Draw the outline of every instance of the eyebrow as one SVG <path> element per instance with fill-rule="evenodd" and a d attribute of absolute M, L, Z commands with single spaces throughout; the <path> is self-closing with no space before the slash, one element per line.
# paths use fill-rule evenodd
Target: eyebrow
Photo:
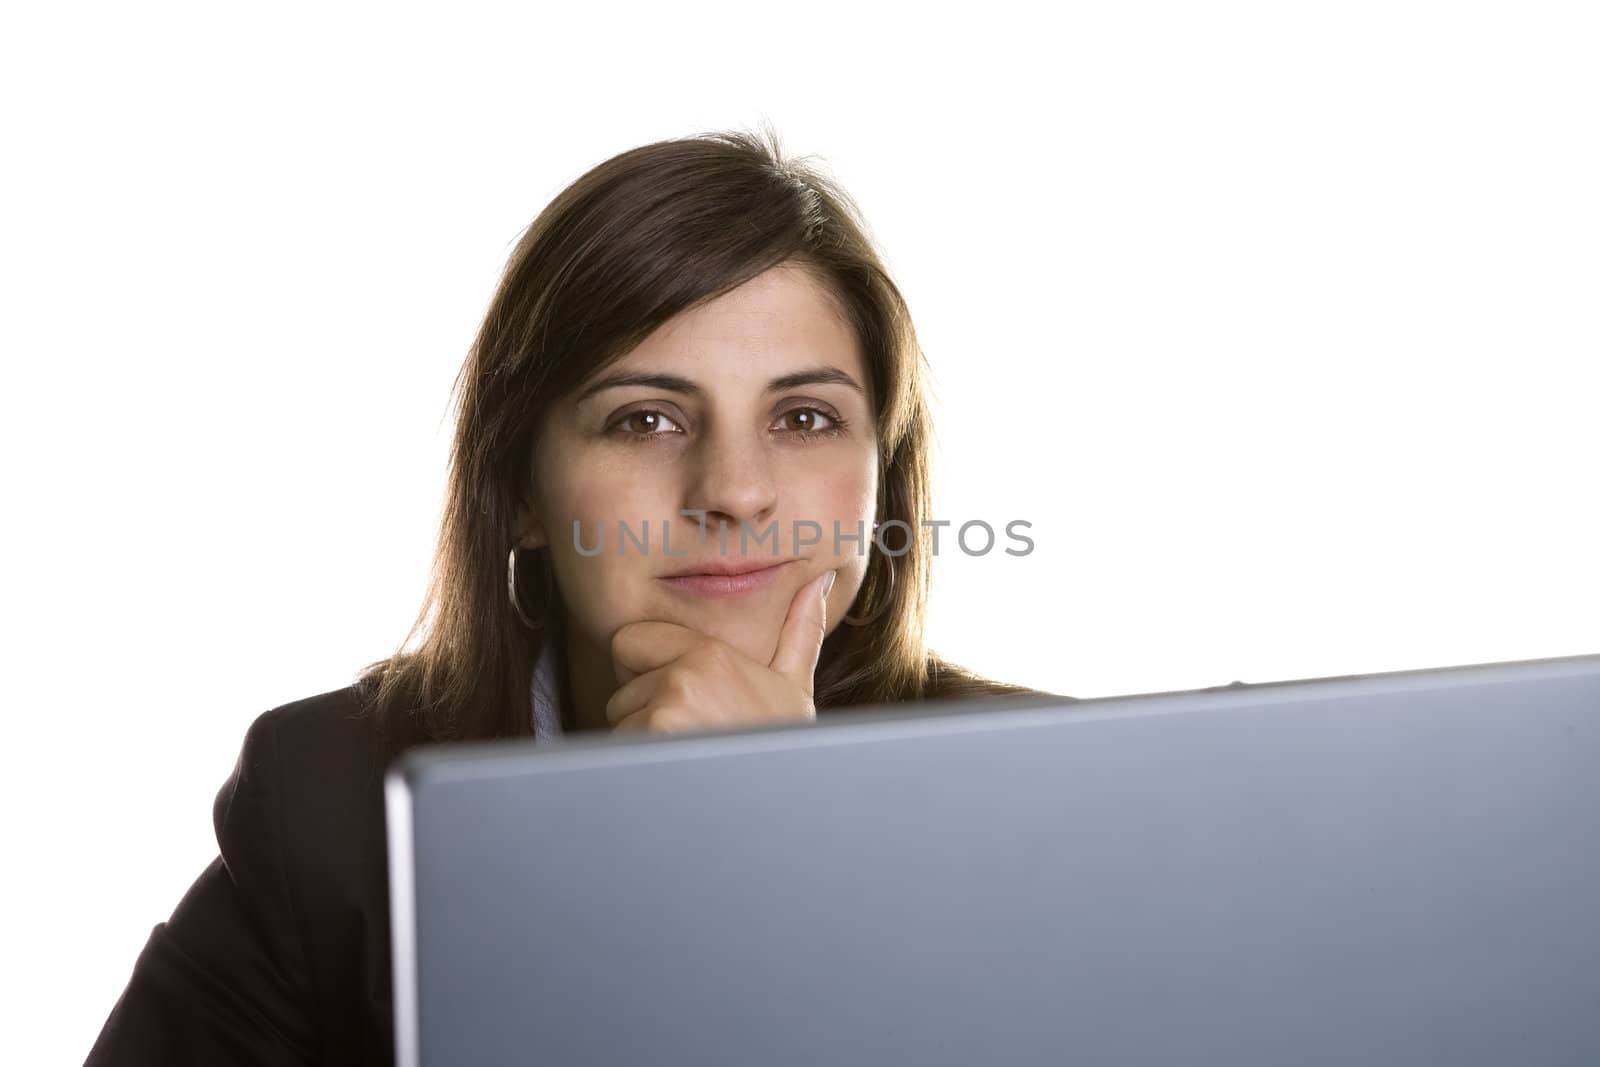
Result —
<path fill-rule="evenodd" d="M 633 372 L 617 372 L 598 379 L 580 392 L 576 402 L 581 403 L 598 393 L 608 389 L 633 386 L 652 388 L 698 397 L 703 396 L 704 390 L 692 380 L 675 375 Z M 813 384 L 835 384 L 847 386 L 865 397 L 865 390 L 850 374 L 833 367 L 819 366 L 787 374 L 771 380 L 766 387 L 765 393 L 774 393 Z"/>

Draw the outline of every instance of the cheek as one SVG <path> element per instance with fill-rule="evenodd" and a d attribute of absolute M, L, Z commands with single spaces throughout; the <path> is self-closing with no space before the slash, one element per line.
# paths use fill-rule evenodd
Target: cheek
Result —
<path fill-rule="evenodd" d="M 876 517 L 877 483 L 871 469 L 862 474 L 834 479 L 819 486 L 815 498 L 816 516 L 824 531 L 822 543 L 813 548 L 822 566 L 838 571 L 838 577 L 827 598 L 826 615 L 828 632 L 836 631 L 862 586 L 873 554 L 873 523 Z M 838 524 L 839 538 L 836 544 L 832 533 L 835 520 Z M 860 541 L 853 539 L 859 530 Z"/>
<path fill-rule="evenodd" d="M 813 486 L 809 495 L 809 506 L 800 513 L 800 517 L 815 520 L 822 529 L 822 540 L 814 549 L 822 558 L 833 557 L 835 567 L 842 570 L 841 579 L 852 572 L 864 573 L 872 538 L 877 486 L 871 470 L 828 479 Z M 836 547 L 833 534 L 836 523 L 840 538 Z M 862 535 L 859 543 L 852 540 L 858 532 Z"/>
<path fill-rule="evenodd" d="M 670 514 L 671 502 L 663 479 L 646 480 L 633 473 L 599 467 L 585 470 L 573 465 L 554 480 L 544 502 L 550 513 L 547 529 L 552 540 L 552 559 L 561 596 L 577 628 L 597 640 L 605 641 L 618 626 L 640 616 L 639 599 L 651 561 L 630 544 L 628 552 L 618 555 L 619 523 L 624 522 L 636 533 L 644 530 L 642 523 L 648 518 L 651 541 L 657 538 L 662 515 Z"/>
<path fill-rule="evenodd" d="M 626 523 L 631 530 L 640 532 L 646 519 L 654 531 L 665 516 L 671 515 L 674 499 L 668 479 L 659 475 L 652 477 L 637 464 L 593 463 L 571 463 L 555 474 L 543 501 L 551 520 L 546 524 L 559 552 L 575 555 L 574 528 L 576 523 L 585 547 L 592 550 L 603 527 L 606 549 L 613 551 L 619 523 Z"/>
<path fill-rule="evenodd" d="M 573 552 L 556 561 L 557 584 L 572 627 L 592 643 L 605 644 L 620 625 L 640 617 L 637 601 L 641 578 L 637 571 L 641 559 L 635 552 L 619 557 L 610 543 L 607 550 L 589 558 Z M 587 542 L 592 549 L 592 532 Z"/>

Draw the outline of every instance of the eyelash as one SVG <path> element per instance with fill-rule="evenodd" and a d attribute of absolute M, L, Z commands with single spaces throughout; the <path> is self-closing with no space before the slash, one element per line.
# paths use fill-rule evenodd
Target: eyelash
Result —
<path fill-rule="evenodd" d="M 789 430 L 783 432 L 806 441 L 837 436 L 847 428 L 848 423 L 839 415 L 815 406 L 804 406 L 788 409 L 779 418 L 785 419 L 797 413 L 806 412 L 820 415 L 832 424 L 827 428 L 820 430 Z M 630 444 L 642 445 L 652 439 L 674 435 L 660 432 L 638 433 L 622 429 L 628 421 L 640 415 L 653 414 L 670 420 L 671 416 L 660 410 L 647 408 L 631 411 L 623 415 L 612 426 L 612 432 L 620 436 Z"/>

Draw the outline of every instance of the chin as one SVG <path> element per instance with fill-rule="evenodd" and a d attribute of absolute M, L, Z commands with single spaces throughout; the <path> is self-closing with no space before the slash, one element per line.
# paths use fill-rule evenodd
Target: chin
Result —
<path fill-rule="evenodd" d="M 754 659 L 767 663 L 775 649 L 775 644 L 771 647 L 760 647 L 762 639 L 775 640 L 778 627 L 783 623 L 781 614 L 767 625 L 753 625 L 759 620 L 767 620 L 770 615 L 767 605 L 752 602 L 739 604 L 726 603 L 706 605 L 698 614 L 698 619 L 683 624 L 724 642 Z"/>

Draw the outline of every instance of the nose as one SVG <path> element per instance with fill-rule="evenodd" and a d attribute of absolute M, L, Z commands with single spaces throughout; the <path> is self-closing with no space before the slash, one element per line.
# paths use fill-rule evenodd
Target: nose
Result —
<path fill-rule="evenodd" d="M 706 435 L 691 459 L 689 483 L 686 488 L 684 509 L 704 510 L 707 532 L 715 531 L 717 524 L 727 524 L 736 532 L 740 522 L 748 522 L 759 531 L 775 512 L 777 486 L 770 457 L 764 441 L 756 437 L 732 433 Z"/>

